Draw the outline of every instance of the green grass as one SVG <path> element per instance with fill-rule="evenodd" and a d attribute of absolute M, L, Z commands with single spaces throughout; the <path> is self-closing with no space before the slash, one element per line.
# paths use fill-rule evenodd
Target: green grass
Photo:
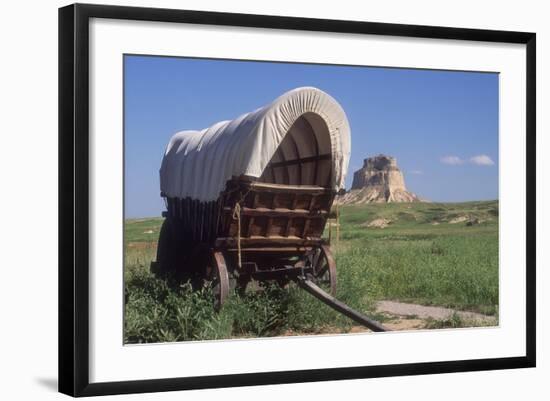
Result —
<path fill-rule="evenodd" d="M 493 314 L 498 311 L 498 219 L 488 211 L 498 208 L 498 202 L 473 202 L 458 204 L 400 204 L 355 206 L 342 209 L 342 250 L 338 255 L 338 272 L 354 272 L 370 283 L 370 292 L 375 299 L 394 299 L 409 302 L 438 305 Z M 386 229 L 366 228 L 361 224 L 377 218 L 389 218 L 392 222 Z M 447 222 L 458 216 L 465 216 L 469 219 L 477 219 L 482 223 L 470 226 L 465 222 L 452 224 Z M 404 213 L 415 217 L 402 219 Z"/>
<path fill-rule="evenodd" d="M 384 319 L 375 313 L 375 304 L 377 300 L 388 299 L 474 311 L 498 316 L 498 201 L 449 204 L 429 203 L 405 204 L 377 204 L 340 207 L 341 236 L 337 248 L 333 242 L 338 268 L 338 298 L 353 307 L 377 318 Z M 150 262 L 155 259 L 156 243 L 162 219 L 126 220 L 125 231 L 125 287 L 128 298 L 125 314 L 125 342 L 132 343 L 255 337 L 349 331 L 354 324 L 292 284 L 283 289 L 266 283 L 262 291 L 249 291 L 243 296 L 232 295 L 219 313 L 214 312 L 211 291 L 207 288 L 195 293 L 186 285 L 172 285 L 164 280 L 156 278 L 149 270 Z M 427 321 L 427 328 L 460 327 L 466 324 L 455 318 L 445 322 Z M 378 218 L 391 219 L 390 225 L 383 229 L 366 227 L 366 223 Z M 477 224 L 468 226 L 465 222 L 450 224 L 450 220 L 464 215 L 469 220 L 477 219 Z"/>

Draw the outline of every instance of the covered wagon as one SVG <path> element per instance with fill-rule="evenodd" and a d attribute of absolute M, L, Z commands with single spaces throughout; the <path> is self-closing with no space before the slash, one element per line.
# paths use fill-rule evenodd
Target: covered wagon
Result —
<path fill-rule="evenodd" d="M 265 106 L 230 121 L 222 121 L 200 131 L 183 131 L 175 134 L 169 141 L 160 170 L 160 188 L 167 208 L 159 239 L 157 261 L 160 270 L 173 271 L 192 281 L 211 280 L 218 307 L 228 296 L 232 282 L 242 291 L 250 280 L 274 280 L 282 284 L 305 275 L 334 295 L 336 290 L 336 268 L 329 244 L 322 236 L 336 194 L 343 189 L 350 155 L 350 129 L 345 112 L 336 100 L 321 90 L 311 87 L 304 87 L 289 91 Z"/>

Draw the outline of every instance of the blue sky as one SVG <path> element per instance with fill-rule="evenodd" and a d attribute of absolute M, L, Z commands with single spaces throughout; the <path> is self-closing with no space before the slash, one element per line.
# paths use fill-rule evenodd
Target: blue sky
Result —
<path fill-rule="evenodd" d="M 164 207 L 160 197 L 158 172 L 166 145 L 173 133 L 186 129 L 202 129 L 222 120 L 232 119 L 266 104 L 288 90 L 302 86 L 314 86 L 328 93 L 338 101 L 346 112 L 351 127 L 352 151 L 347 183 L 349 189 L 354 171 L 361 167 L 364 158 L 380 153 L 395 156 L 404 174 L 407 187 L 421 197 L 433 201 L 452 202 L 498 198 L 498 74 L 387 68 L 194 59 L 165 57 L 125 56 L 124 71 L 125 89 L 125 217 L 140 217 L 159 216 Z"/>

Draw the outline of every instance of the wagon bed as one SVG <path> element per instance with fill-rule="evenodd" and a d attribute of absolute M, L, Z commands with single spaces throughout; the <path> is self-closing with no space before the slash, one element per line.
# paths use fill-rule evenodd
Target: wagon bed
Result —
<path fill-rule="evenodd" d="M 272 279 L 284 284 L 307 271 L 317 277 L 320 285 L 322 280 L 319 274 L 326 276 L 323 283 L 334 294 L 336 290 L 336 275 L 334 261 L 330 250 L 322 236 L 335 194 L 331 189 L 313 185 L 287 185 L 260 182 L 241 177 L 230 180 L 218 201 L 208 205 L 194 205 L 191 199 L 167 199 L 168 212 L 166 226 L 170 226 L 171 234 L 166 236 L 166 227 L 162 231 L 158 259 L 169 263 L 176 259 L 187 274 L 201 276 L 200 271 L 193 272 L 190 265 L 200 268 L 212 258 L 214 270 L 225 269 L 229 278 L 238 278 L 239 287 L 243 290 L 251 279 Z M 167 247 L 168 236 L 178 239 L 179 247 L 188 257 L 168 257 L 162 254 Z M 183 244 L 189 245 L 185 251 Z M 318 265 L 319 269 L 314 269 L 314 264 Z"/>

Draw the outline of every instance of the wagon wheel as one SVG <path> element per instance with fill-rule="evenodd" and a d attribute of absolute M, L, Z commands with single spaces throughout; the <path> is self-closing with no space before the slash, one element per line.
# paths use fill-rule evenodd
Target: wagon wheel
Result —
<path fill-rule="evenodd" d="M 155 273 L 163 274 L 176 271 L 177 267 L 181 262 L 183 257 L 181 249 L 177 245 L 177 240 L 173 222 L 169 219 L 165 219 L 160 230 L 157 248 L 156 262 L 157 263 L 151 266 Z"/>
<path fill-rule="evenodd" d="M 169 263 L 171 250 L 170 231 L 169 223 L 166 219 L 162 224 L 159 235 L 158 243 L 157 248 L 156 263 L 155 267 L 160 270 L 166 270 Z"/>
<path fill-rule="evenodd" d="M 166 278 L 170 278 L 180 282 L 190 281 L 194 286 L 201 276 L 201 272 L 192 268 L 194 265 L 189 257 L 191 253 L 190 246 L 183 240 L 180 232 L 178 232 L 177 223 L 169 219 L 165 219 L 161 227 L 158 240 L 156 262 L 151 264 L 151 271 L 154 273 Z"/>
<path fill-rule="evenodd" d="M 336 278 L 336 265 L 332 253 L 327 245 L 322 245 L 315 249 L 310 257 L 310 261 L 313 272 L 312 278 L 315 283 L 323 289 L 328 291 L 332 296 L 336 296 L 336 287 L 337 283 Z"/>
<path fill-rule="evenodd" d="M 229 294 L 229 278 L 226 263 L 223 254 L 219 251 L 213 251 L 209 256 L 206 266 L 205 278 L 209 281 L 215 297 L 215 309 L 219 311 Z"/>

